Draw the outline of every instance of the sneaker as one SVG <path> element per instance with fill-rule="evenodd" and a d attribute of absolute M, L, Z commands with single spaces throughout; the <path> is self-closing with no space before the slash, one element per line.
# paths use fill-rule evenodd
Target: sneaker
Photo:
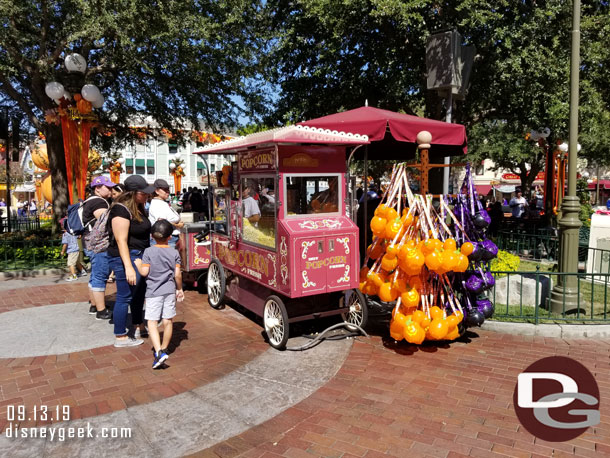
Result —
<path fill-rule="evenodd" d="M 152 367 L 155 369 L 161 366 L 165 360 L 166 361 L 168 359 L 168 355 L 162 350 L 160 350 L 160 351 L 156 353 L 154 359 Z"/>
<path fill-rule="evenodd" d="M 99 320 L 107 320 L 111 318 L 112 316 L 111 312 L 106 308 L 104 310 L 100 312 L 101 311 L 96 312 L 96 319 Z"/>
<path fill-rule="evenodd" d="M 93 314 L 92 315 L 97 313 L 97 311 L 96 306 L 92 305 L 90 305 L 89 312 L 89 314 Z"/>
<path fill-rule="evenodd" d="M 149 337 L 148 331 L 145 327 L 145 330 L 142 331 L 140 328 L 135 328 L 134 335 L 135 338 L 145 338 Z"/>
<path fill-rule="evenodd" d="M 88 273 L 86 269 L 83 269 L 80 273 L 79 275 L 82 277 L 86 276 L 87 274 L 88 276 Z"/>
<path fill-rule="evenodd" d="M 127 337 L 126 339 L 121 339 L 115 338 L 114 347 L 120 348 L 123 347 L 128 347 L 137 346 L 143 343 L 144 341 L 140 339 L 136 339 L 131 337 Z"/>
<path fill-rule="evenodd" d="M 77 280 L 79 278 L 75 275 L 70 275 L 64 280 L 68 282 L 69 282 Z"/>

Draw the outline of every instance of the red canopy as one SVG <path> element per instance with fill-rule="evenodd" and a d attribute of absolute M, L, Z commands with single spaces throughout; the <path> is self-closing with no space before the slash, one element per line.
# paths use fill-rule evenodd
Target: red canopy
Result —
<path fill-rule="evenodd" d="M 450 148 L 441 148 L 446 155 L 466 153 L 466 146 L 467 142 L 465 129 L 464 125 L 443 122 L 371 107 L 363 107 L 322 117 L 299 123 L 303 125 L 312 126 L 333 130 L 356 133 L 368 136 L 371 142 L 384 140 L 388 129 L 393 139 L 402 142 L 415 143 L 417 134 L 424 129 L 432 134 L 432 149 L 435 149 L 435 145 L 443 145 Z"/>
<path fill-rule="evenodd" d="M 610 180 L 599 180 L 600 189 L 610 189 Z M 597 189 L 597 182 L 590 182 L 592 183 L 588 183 L 588 189 L 591 190 Z"/>
<path fill-rule="evenodd" d="M 475 188 L 478 194 L 482 196 L 486 196 L 491 191 L 492 187 L 492 185 L 486 184 L 474 184 Z"/>

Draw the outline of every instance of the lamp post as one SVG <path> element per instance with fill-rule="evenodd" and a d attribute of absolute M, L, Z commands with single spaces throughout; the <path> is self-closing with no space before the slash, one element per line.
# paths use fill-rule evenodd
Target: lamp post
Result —
<path fill-rule="evenodd" d="M 577 174 L 578 134 L 579 84 L 580 47 L 580 0 L 573 0 L 573 23 L 571 35 L 570 84 L 570 114 L 568 156 L 568 185 L 567 194 L 563 199 L 561 207 L 562 216 L 559 221 L 560 235 L 560 272 L 573 273 L 578 272 L 578 254 L 579 230 L 582 224 L 579 218 L 580 206 L 579 200 L 576 194 Z M 574 312 L 579 308 L 578 285 L 578 279 L 576 275 L 559 276 L 558 281 L 551 294 L 551 311 L 556 312 Z"/>
<path fill-rule="evenodd" d="M 92 108 L 101 108 L 104 103 L 104 98 L 97 87 L 91 84 L 85 84 L 79 89 L 87 69 L 87 63 L 84 57 L 76 53 L 72 53 L 65 56 L 64 65 L 67 72 L 66 79 L 69 90 L 75 92 L 73 97 L 64 87 L 61 83 L 54 81 L 47 83 L 45 87 L 45 92 L 59 107 L 56 112 L 46 113 L 49 120 L 60 118 L 56 122 L 61 125 L 63 137 L 68 186 L 70 197 L 70 202 L 73 203 L 77 194 L 80 199 L 84 198 L 87 177 L 89 146 L 91 124 L 97 120 L 97 116 L 92 112 Z"/>
<path fill-rule="evenodd" d="M 173 176 L 174 180 L 174 192 L 176 193 L 180 191 L 181 187 L 181 181 L 183 176 L 185 175 L 183 166 L 184 162 L 178 152 L 170 161 L 169 166 L 170 172 Z"/>

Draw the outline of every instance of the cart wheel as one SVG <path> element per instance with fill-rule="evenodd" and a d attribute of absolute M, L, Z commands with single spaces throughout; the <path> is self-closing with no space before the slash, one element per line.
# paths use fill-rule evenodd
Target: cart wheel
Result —
<path fill-rule="evenodd" d="M 209 265 L 207 275 L 207 282 L 208 302 L 212 308 L 218 309 L 222 307 L 226 289 L 226 281 L 224 269 L 217 259 L 212 259 Z"/>
<path fill-rule="evenodd" d="M 341 314 L 343 320 L 347 323 L 356 325 L 362 328 L 366 325 L 368 318 L 368 309 L 365 297 L 358 289 L 354 289 L 347 291 L 347 298 L 345 306 L 347 310 Z M 352 331 L 356 331 L 358 329 L 354 326 L 349 326 L 348 324 L 347 328 Z"/>
<path fill-rule="evenodd" d="M 265 331 L 267 335 L 269 343 L 272 347 L 280 350 L 284 350 L 289 336 L 289 330 L 288 317 L 285 305 L 281 299 L 274 295 L 270 295 L 265 302 L 263 317 Z"/>
<path fill-rule="evenodd" d="M 208 293 L 207 284 L 207 272 L 200 274 L 197 278 L 197 290 L 199 294 L 206 294 Z"/>

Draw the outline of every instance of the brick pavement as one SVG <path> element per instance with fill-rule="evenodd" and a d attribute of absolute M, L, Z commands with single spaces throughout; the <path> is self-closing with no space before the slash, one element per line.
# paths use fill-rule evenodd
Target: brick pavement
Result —
<path fill-rule="evenodd" d="M 469 340 L 439 347 L 432 345 L 416 347 L 375 336 L 357 341 L 341 370 L 324 386 L 308 398 L 266 422 L 197 454 L 206 457 L 357 457 L 396 456 L 474 457 L 610 456 L 610 408 L 606 402 L 610 393 L 610 341 L 569 340 L 507 335 L 479 330 Z M 65 404 L 72 405 L 72 418 L 87 417 L 157 400 L 206 384 L 234 370 L 269 349 L 260 336 L 260 327 L 232 310 L 218 312 L 208 308 L 204 297 L 188 291 L 186 303 L 179 311 L 176 338 L 180 348 L 169 360 L 170 368 L 164 371 L 151 371 L 149 346 L 118 350 L 106 347 L 64 355 L 29 358 L 5 359 L 0 370 L 0 419 L 5 419 L 6 404 L 46 405 Z M 534 438 L 519 425 L 512 407 L 512 395 L 518 373 L 537 359 L 553 355 L 565 355 L 579 360 L 595 375 L 600 388 L 602 423 L 578 438 L 566 443 L 548 443 Z M 80 301 L 86 296 L 86 284 L 62 284 L 5 291 L 0 296 L 0 312 L 55 303 Z"/>
<path fill-rule="evenodd" d="M 425 456 L 455 458 L 468 456 L 481 457 L 610 456 L 610 407 L 607 402 L 610 394 L 610 341 L 548 339 L 540 337 L 513 336 L 478 330 L 467 343 L 460 342 L 438 347 L 431 345 L 418 348 L 404 343 L 397 345 L 389 339 L 374 337 L 356 343 L 342 368 L 334 378 L 310 397 L 274 418 L 244 433 L 194 455 L 201 457 L 323 457 L 418 457 Z M 578 438 L 564 443 L 550 443 L 537 439 L 520 426 L 512 406 L 512 396 L 518 373 L 540 358 L 554 355 L 564 355 L 580 361 L 594 374 L 600 387 L 602 423 Z"/>
<path fill-rule="evenodd" d="M 84 418 L 154 401 L 187 391 L 220 378 L 253 359 L 269 348 L 261 337 L 259 326 L 231 309 L 221 312 L 210 309 L 204 297 L 188 290 L 183 305 L 179 305 L 171 348 L 178 347 L 168 361 L 168 369 L 151 371 L 152 353 L 148 341 L 138 347 L 119 349 L 109 346 L 69 354 L 26 358 L 1 359 L 0 372 L 0 432 L 6 427 L 6 405 L 25 405 L 28 413 L 34 405 L 47 405 L 50 410 L 58 404 L 71 406 L 71 419 Z M 4 291 L 0 296 L 0 312 L 38 306 L 87 300 L 87 287 L 85 283 L 33 287 Z M 113 300 L 114 286 L 109 285 L 109 300 Z M 112 326 L 108 325 L 108 334 L 112 336 Z M 83 304 L 83 313 L 88 313 L 88 307 Z M 26 421 L 20 426 L 34 426 Z M 197 333 L 188 333 L 195 328 Z"/>

